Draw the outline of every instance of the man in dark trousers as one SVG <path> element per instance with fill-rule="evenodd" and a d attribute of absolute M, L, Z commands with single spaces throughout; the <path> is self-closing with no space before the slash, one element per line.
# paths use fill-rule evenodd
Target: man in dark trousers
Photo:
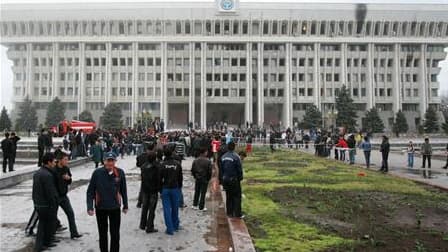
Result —
<path fill-rule="evenodd" d="M 200 157 L 193 161 L 191 170 L 192 174 L 195 179 L 195 188 L 193 205 L 193 209 L 198 209 L 202 211 L 206 211 L 205 204 L 205 198 L 209 182 L 211 178 L 212 174 L 212 163 L 207 157 L 208 151 L 204 147 L 200 151 Z"/>
<path fill-rule="evenodd" d="M 53 153 L 46 153 L 42 159 L 43 165 L 33 176 L 33 183 L 32 196 L 34 207 L 38 214 L 39 220 L 38 228 L 35 245 L 35 251 L 42 251 L 50 247 L 55 247 L 53 236 L 56 230 L 56 220 L 58 204 L 58 193 L 55 182 L 54 172 L 56 161 Z"/>
<path fill-rule="evenodd" d="M 68 191 L 68 187 L 72 182 L 72 175 L 68 166 L 68 162 L 69 160 L 68 155 L 61 151 L 56 158 L 57 158 L 56 175 L 57 173 L 57 184 L 59 195 L 59 205 L 63 210 L 67 216 L 69 224 L 71 236 L 71 239 L 81 238 L 79 237 L 83 236 L 78 233 L 75 220 L 75 215 L 69 199 L 67 195 Z"/>
<path fill-rule="evenodd" d="M 2 152 L 3 156 L 3 172 L 6 173 L 7 171 L 7 165 L 8 167 L 9 172 L 10 172 L 14 171 L 13 167 L 14 163 L 13 160 L 14 144 L 12 140 L 10 139 L 10 135 L 7 131 L 7 133 L 5 133 L 5 139 L 2 140 L 1 145 Z"/>
<path fill-rule="evenodd" d="M 239 156 L 234 152 L 235 148 L 235 143 L 231 141 L 228 145 L 228 152 L 221 157 L 222 173 L 222 178 L 223 186 L 226 192 L 226 211 L 228 216 L 238 218 L 244 218 L 241 211 L 241 185 L 240 183 L 243 179 L 243 173 L 241 161 Z"/>
<path fill-rule="evenodd" d="M 142 168 L 143 164 L 144 164 L 147 162 L 148 154 L 153 151 L 154 151 L 155 147 L 155 145 L 153 142 L 149 142 L 151 143 L 145 144 L 146 149 L 145 152 L 137 156 L 136 161 L 136 166 L 140 168 Z M 141 208 L 142 204 L 142 184 L 140 187 L 137 204 L 137 208 Z M 141 184 L 143 183 L 143 181 L 142 180 Z"/>
<path fill-rule="evenodd" d="M 159 173 L 160 167 L 158 162 L 156 162 L 156 152 L 150 150 L 146 155 L 146 161 L 141 167 L 141 175 L 142 181 L 141 188 L 142 210 L 140 224 L 140 229 L 146 230 L 146 233 L 151 233 L 158 232 L 158 230 L 154 228 L 154 222 L 156 206 L 157 206 L 159 187 L 160 186 L 159 179 Z"/>
<path fill-rule="evenodd" d="M 41 167 L 42 165 L 42 158 L 44 154 L 45 148 L 46 138 L 44 134 L 46 130 L 42 129 L 41 132 L 38 137 L 38 167 Z"/>
<path fill-rule="evenodd" d="M 170 235 L 174 235 L 174 231 L 178 231 L 180 223 L 179 217 L 180 193 L 183 183 L 183 177 L 181 164 L 173 158 L 172 154 L 172 148 L 166 145 L 164 149 L 165 160 L 161 163 L 160 176 L 161 191 L 163 208 L 165 224 L 166 224 L 166 234 Z"/>
<path fill-rule="evenodd" d="M 128 211 L 128 202 L 126 180 L 124 171 L 121 169 L 116 167 L 116 157 L 114 153 L 110 152 L 105 155 L 104 167 L 99 168 L 94 171 L 90 180 L 87 192 L 87 207 L 88 215 L 93 216 L 96 209 L 96 214 L 99 236 L 99 244 L 101 252 L 108 252 L 108 229 L 110 229 L 110 252 L 118 252 L 120 245 L 120 227 L 121 217 L 120 208 L 123 207 L 122 210 L 125 215 Z"/>
<path fill-rule="evenodd" d="M 382 165 L 380 171 L 387 173 L 388 171 L 388 158 L 390 150 L 390 146 L 388 137 L 387 136 L 383 136 L 383 138 L 382 142 L 380 146 L 380 151 L 382 155 Z"/>
<path fill-rule="evenodd" d="M 15 163 L 16 156 L 17 150 L 17 146 L 18 140 L 19 142 L 21 138 L 17 136 L 15 132 L 12 132 L 10 138 L 13 144 L 13 148 L 12 159 L 14 165 Z"/>

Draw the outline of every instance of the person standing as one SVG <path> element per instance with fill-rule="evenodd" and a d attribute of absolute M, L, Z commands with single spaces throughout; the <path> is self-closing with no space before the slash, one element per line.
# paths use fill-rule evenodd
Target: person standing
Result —
<path fill-rule="evenodd" d="M 56 163 L 54 154 L 50 153 L 45 153 L 42 158 L 42 166 L 38 171 L 34 173 L 33 178 L 32 197 L 35 209 L 38 214 L 39 222 L 35 245 L 35 251 L 41 251 L 50 247 L 54 247 L 53 236 L 56 230 L 56 225 L 58 202 L 58 193 L 55 182 L 54 171 Z"/>
<path fill-rule="evenodd" d="M 365 159 L 367 169 L 368 168 L 370 168 L 370 158 L 372 146 L 368 137 L 366 136 L 365 135 L 364 140 L 360 145 L 360 147 L 363 151 Z"/>
<path fill-rule="evenodd" d="M 13 167 L 14 163 L 13 160 L 14 144 L 12 140 L 10 139 L 10 135 L 7 131 L 5 134 L 5 139 L 2 140 L 1 145 L 2 152 L 3 156 L 3 173 L 6 173 L 7 171 L 7 166 L 8 166 L 9 173 L 10 172 L 14 171 Z"/>
<path fill-rule="evenodd" d="M 241 161 L 239 156 L 234 152 L 235 148 L 235 143 L 231 141 L 228 145 L 228 153 L 224 154 L 221 160 L 222 164 L 222 176 L 223 186 L 225 190 L 226 194 L 226 212 L 228 217 L 243 218 L 241 209 L 241 184 L 240 184 L 243 179 L 243 173 Z"/>
<path fill-rule="evenodd" d="M 101 144 L 99 139 L 98 139 L 95 144 L 91 146 L 90 151 L 90 153 L 92 157 L 92 159 L 95 164 L 95 168 L 97 168 L 99 167 L 99 163 L 103 164 L 103 158 L 104 152 L 103 154 L 102 144 Z"/>
<path fill-rule="evenodd" d="M 59 194 L 59 206 L 62 208 L 66 215 L 68 220 L 71 235 L 71 239 L 74 239 L 82 237 L 78 232 L 75 220 L 75 215 L 71 204 L 69 199 L 67 195 L 68 191 L 68 187 L 72 182 L 72 175 L 68 166 L 69 156 L 63 152 L 61 152 L 56 156 L 57 162 L 56 168 L 57 182 L 57 186 Z"/>
<path fill-rule="evenodd" d="M 217 162 L 218 158 L 218 152 L 220 148 L 221 144 L 220 138 L 217 134 L 214 139 L 211 144 L 212 144 L 212 148 L 213 158 L 214 162 Z"/>
<path fill-rule="evenodd" d="M 181 164 L 173 158 L 172 153 L 172 147 L 165 145 L 164 150 L 165 160 L 161 163 L 160 178 L 161 190 L 164 218 L 166 226 L 166 234 L 170 235 L 174 235 L 174 231 L 178 231 L 180 224 L 179 216 L 180 198 L 181 190 L 183 183 L 183 177 Z"/>
<path fill-rule="evenodd" d="M 356 142 L 355 137 L 353 134 L 349 136 L 347 142 L 349 157 L 349 162 L 351 165 L 355 164 L 356 146 Z"/>
<path fill-rule="evenodd" d="M 200 150 L 200 157 L 193 161 L 191 172 L 195 180 L 195 188 L 193 204 L 193 209 L 198 209 L 202 211 L 206 211 L 205 204 L 205 198 L 209 182 L 211 178 L 212 174 L 212 165 L 211 161 L 207 158 L 208 150 L 204 148 Z"/>
<path fill-rule="evenodd" d="M 43 129 L 42 128 L 41 132 L 38 137 L 38 167 L 41 167 L 42 165 L 42 159 L 44 154 L 45 148 L 45 135 L 44 137 L 45 130 Z"/>
<path fill-rule="evenodd" d="M 339 138 L 338 142 L 335 146 L 335 151 L 339 150 L 339 160 L 341 161 L 345 161 L 345 154 L 348 147 L 346 140 L 345 141 L 344 136 L 341 135 Z"/>
<path fill-rule="evenodd" d="M 141 176 L 142 180 L 141 187 L 141 191 L 140 195 L 142 203 L 142 210 L 140 222 L 140 229 L 146 230 L 146 233 L 154 233 L 159 231 L 154 228 L 154 224 L 155 212 L 157 206 L 159 187 L 159 171 L 160 167 L 156 159 L 157 157 L 155 152 L 151 150 L 147 153 L 145 153 L 146 157 L 145 163 L 141 167 Z"/>
<path fill-rule="evenodd" d="M 15 132 L 12 132 L 10 138 L 13 144 L 12 161 L 14 165 L 15 163 L 16 156 L 17 150 L 17 146 L 18 140 L 19 142 L 21 138 L 17 136 Z"/>
<path fill-rule="evenodd" d="M 120 228 L 121 218 L 120 207 L 125 214 L 128 212 L 128 202 L 126 180 L 125 174 L 123 170 L 116 167 L 116 157 L 114 153 L 109 152 L 105 156 L 104 166 L 94 171 L 90 180 L 87 191 L 87 207 L 88 215 L 92 216 L 96 214 L 99 236 L 99 246 L 101 252 L 108 252 L 108 228 L 110 231 L 110 252 L 118 252 L 120 245 Z"/>
<path fill-rule="evenodd" d="M 447 156 L 446 161 L 446 162 L 445 166 L 441 167 L 444 169 L 447 169 L 448 167 L 448 143 L 446 146 L 445 155 Z"/>
<path fill-rule="evenodd" d="M 429 142 L 429 138 L 426 137 L 421 147 L 421 152 L 423 160 L 422 167 L 424 170 L 423 169 L 423 174 L 424 178 L 430 178 L 431 176 L 431 170 L 430 172 L 431 166 L 432 147 L 431 144 Z M 428 169 L 427 171 L 425 167 L 426 165 L 426 160 L 428 164 Z"/>
<path fill-rule="evenodd" d="M 380 151 L 382 154 L 382 165 L 380 171 L 387 173 L 388 171 L 388 158 L 390 150 L 390 146 L 389 142 L 388 137 L 384 135 L 380 147 Z"/>
<path fill-rule="evenodd" d="M 412 169 L 414 164 L 414 156 L 415 150 L 414 145 L 412 141 L 410 141 L 407 147 L 407 149 L 408 165 L 407 165 L 409 169 Z"/>

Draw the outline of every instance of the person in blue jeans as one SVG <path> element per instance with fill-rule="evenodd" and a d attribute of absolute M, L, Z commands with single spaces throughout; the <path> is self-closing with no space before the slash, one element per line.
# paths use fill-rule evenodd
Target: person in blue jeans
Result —
<path fill-rule="evenodd" d="M 173 158 L 173 154 L 172 150 L 169 146 L 165 146 L 164 151 L 165 159 L 161 165 L 160 175 L 161 191 L 163 210 L 166 229 L 165 233 L 169 235 L 173 235 L 175 231 L 178 231 L 180 226 L 179 214 L 180 200 L 180 196 L 183 180 L 182 168 L 180 163 Z"/>
<path fill-rule="evenodd" d="M 415 151 L 414 146 L 412 141 L 410 141 L 407 148 L 408 162 L 408 168 L 411 169 L 413 168 L 414 162 L 414 155 Z"/>
<path fill-rule="evenodd" d="M 360 145 L 360 148 L 363 150 L 365 158 L 366 166 L 366 168 L 370 168 L 370 157 L 372 146 L 370 142 L 368 137 L 366 136 L 365 135 L 364 140 Z"/>

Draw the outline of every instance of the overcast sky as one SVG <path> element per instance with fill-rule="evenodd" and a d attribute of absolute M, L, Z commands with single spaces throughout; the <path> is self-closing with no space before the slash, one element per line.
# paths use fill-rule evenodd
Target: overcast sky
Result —
<path fill-rule="evenodd" d="M 6 56 L 6 47 L 0 45 L 0 78 L 1 82 L 0 95 L 0 105 L 5 106 L 9 109 L 13 108 L 11 100 L 12 94 L 12 82 L 13 78 L 11 69 L 12 63 Z M 153 1 L 157 2 L 161 2 L 162 0 L 133 0 L 129 1 L 119 0 L 0 0 L 0 4 L 11 3 L 25 3 L 65 3 L 98 2 L 149 2 Z M 377 3 L 381 2 L 388 3 L 392 2 L 397 3 L 437 3 L 448 4 L 448 0 L 361 0 L 313 0 L 311 2 L 352 2 Z M 440 89 L 442 93 L 448 94 L 448 58 L 444 61 L 440 62 L 439 66 L 442 68 L 440 75 L 439 74 Z M 310 2 L 311 0 L 241 0 L 239 2 Z M 215 0 L 163 0 L 165 2 L 209 2 Z"/>

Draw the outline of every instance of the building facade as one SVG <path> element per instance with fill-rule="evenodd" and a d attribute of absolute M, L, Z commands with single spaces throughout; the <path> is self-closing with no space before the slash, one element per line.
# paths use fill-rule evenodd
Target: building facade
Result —
<path fill-rule="evenodd" d="M 448 4 L 371 4 L 359 5 L 339 3 L 240 3 L 235 0 L 221 0 L 207 3 L 135 3 L 35 5 L 2 5 L 0 21 L 1 44 L 8 47 L 7 57 L 13 62 L 13 100 L 17 107 L 27 95 L 37 105 L 40 123 L 44 120 L 45 111 L 51 99 L 58 97 L 66 106 L 66 116 L 70 119 L 85 110 L 91 111 L 97 121 L 108 103 L 121 104 L 126 125 L 132 126 L 142 112 L 149 111 L 154 116 L 165 120 L 170 128 L 184 127 L 190 122 L 194 122 L 202 128 L 220 121 L 233 125 L 244 125 L 248 122 L 259 125 L 275 123 L 290 127 L 301 120 L 307 106 L 316 105 L 324 115 L 324 126 L 331 125 L 336 113 L 334 109 L 335 98 L 344 84 L 350 90 L 361 125 L 366 110 L 377 106 L 386 127 L 390 127 L 395 113 L 402 109 L 412 130 L 421 122 L 428 106 L 438 107 L 440 103 L 438 75 L 440 71 L 439 62 L 445 59 L 448 42 Z"/>

